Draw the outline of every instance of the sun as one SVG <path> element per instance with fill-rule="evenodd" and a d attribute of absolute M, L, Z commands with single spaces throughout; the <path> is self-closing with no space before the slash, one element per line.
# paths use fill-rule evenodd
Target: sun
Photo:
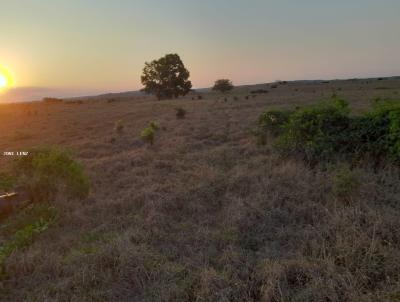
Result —
<path fill-rule="evenodd" d="M 3 67 L 0 66 L 0 91 L 3 91 L 14 86 L 14 79 L 12 75 L 8 70 Z"/>
<path fill-rule="evenodd" d="M 8 81 L 5 75 L 4 75 L 0 73 L 0 89 L 3 89 L 7 87 L 8 85 Z"/>

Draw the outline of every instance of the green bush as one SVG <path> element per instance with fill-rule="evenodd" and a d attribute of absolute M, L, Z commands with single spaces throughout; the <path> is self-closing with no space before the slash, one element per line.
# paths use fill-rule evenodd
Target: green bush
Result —
<path fill-rule="evenodd" d="M 276 135 L 280 134 L 283 131 L 282 126 L 289 121 L 290 116 L 293 112 L 292 111 L 274 110 L 270 110 L 265 112 L 259 117 L 258 122 L 258 126 L 264 130 L 265 131 L 269 131 Z"/>
<path fill-rule="evenodd" d="M 363 130 L 359 135 L 361 142 L 367 145 L 368 149 L 365 151 L 376 155 L 382 155 L 387 154 L 389 158 L 395 161 L 400 161 L 400 102 L 383 101 L 375 103 L 374 110 L 368 114 L 358 123 L 363 126 L 358 126 L 357 130 L 359 131 Z M 366 128 L 370 131 L 364 129 Z"/>
<path fill-rule="evenodd" d="M 331 101 L 326 101 L 319 104 L 297 109 L 293 112 L 285 111 L 267 111 L 259 117 L 257 134 L 263 140 L 269 133 L 277 137 L 274 145 L 279 152 L 286 155 L 299 155 L 309 161 L 322 160 L 329 160 L 339 157 L 349 157 L 355 159 L 369 157 L 378 162 L 385 160 L 400 162 L 400 102 L 376 100 L 372 110 L 362 116 L 351 116 L 348 104 L 335 96 Z"/>
<path fill-rule="evenodd" d="M 267 143 L 267 139 L 268 135 L 277 136 L 283 132 L 283 125 L 288 122 L 290 116 L 292 112 L 291 111 L 275 110 L 268 110 L 261 114 L 259 117 L 257 125 L 259 126 L 255 134 L 260 145 L 264 145 Z"/>
<path fill-rule="evenodd" d="M 0 279 L 5 273 L 4 265 L 7 259 L 14 251 L 25 248 L 31 244 L 38 235 L 48 229 L 48 227 L 56 221 L 58 217 L 58 213 L 55 207 L 53 207 L 45 203 L 38 204 L 32 204 L 6 219 L 2 224 L 0 230 L 0 236 L 2 239 L 2 243 L 0 247 Z"/>
<path fill-rule="evenodd" d="M 155 122 L 153 121 L 149 123 L 149 126 L 142 130 L 142 131 L 140 134 L 141 139 L 145 142 L 151 144 L 149 145 L 153 145 L 156 131 L 159 130 L 160 126 Z"/>
<path fill-rule="evenodd" d="M 2 192 L 6 192 L 10 191 L 13 187 L 15 183 L 15 178 L 3 172 L 0 172 L 0 193 Z"/>
<path fill-rule="evenodd" d="M 348 104 L 340 99 L 334 99 L 329 102 L 323 102 L 319 104 L 299 109 L 294 112 L 283 126 L 283 132 L 276 142 L 276 146 L 282 153 L 289 154 L 300 154 L 308 160 L 331 158 L 334 154 L 340 153 L 342 149 L 348 142 L 347 130 L 350 122 Z"/>
<path fill-rule="evenodd" d="M 359 158 L 367 155 L 376 161 L 387 159 L 396 162 L 400 162 L 400 103 L 386 101 L 382 101 L 378 99 L 373 106 L 373 110 L 361 116 L 357 116 L 352 118 L 350 126 L 347 132 L 349 137 L 346 152 L 353 154 L 353 157 Z"/>
<path fill-rule="evenodd" d="M 56 147 L 46 147 L 30 151 L 29 155 L 21 158 L 15 162 L 14 168 L 15 172 L 23 186 L 28 189 L 32 201 L 38 201 L 42 202 L 51 201 L 60 190 L 70 198 L 83 198 L 87 196 L 89 192 L 89 181 L 84 172 L 82 166 L 73 159 L 68 152 Z"/>
<path fill-rule="evenodd" d="M 142 139 L 144 141 L 150 144 L 151 145 L 153 145 L 154 142 L 155 132 L 154 128 L 150 127 L 145 127 L 147 128 L 143 129 L 140 135 L 140 136 Z"/>
<path fill-rule="evenodd" d="M 160 129 L 158 128 L 160 128 L 158 123 L 153 121 L 152 120 L 149 124 L 149 127 L 153 129 L 155 131 Z"/>

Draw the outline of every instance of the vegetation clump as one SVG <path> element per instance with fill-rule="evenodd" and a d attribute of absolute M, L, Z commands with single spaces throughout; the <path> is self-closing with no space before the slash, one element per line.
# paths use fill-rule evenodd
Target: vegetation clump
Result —
<path fill-rule="evenodd" d="M 145 127 L 147 128 L 143 129 L 140 135 L 140 136 L 142 139 L 144 141 L 150 144 L 151 145 L 153 145 L 154 141 L 155 134 L 155 130 L 154 129 L 150 127 Z"/>
<path fill-rule="evenodd" d="M 0 194 L 3 192 L 7 192 L 11 190 L 13 187 L 15 183 L 15 178 L 12 176 L 3 172 L 0 172 Z"/>
<path fill-rule="evenodd" d="M 3 277 L 6 272 L 4 266 L 7 259 L 14 251 L 25 248 L 31 244 L 38 235 L 48 229 L 49 226 L 55 222 L 58 216 L 56 208 L 47 204 L 41 203 L 43 204 L 31 204 L 20 212 L 9 217 L 2 225 L 0 232 L 0 236 L 3 240 L 2 244 L 0 247 L 0 277 Z"/>
<path fill-rule="evenodd" d="M 155 122 L 153 121 L 149 123 L 149 126 L 142 130 L 140 136 L 143 141 L 152 145 L 154 144 L 155 134 L 158 129 L 159 131 L 159 125 Z"/>
<path fill-rule="evenodd" d="M 368 156 L 378 162 L 383 160 L 400 161 L 400 102 L 377 101 L 372 111 L 360 116 L 352 116 L 347 102 L 335 96 L 329 101 L 325 101 L 315 105 L 299 108 L 294 111 L 266 111 L 259 117 L 257 133 L 259 140 L 264 143 L 267 135 L 275 137 L 275 147 L 281 153 L 287 155 L 300 155 L 305 159 L 310 161 L 321 160 L 330 160 L 338 157 L 356 159 Z"/>
<path fill-rule="evenodd" d="M 258 128 L 255 134 L 256 134 L 258 141 L 259 145 L 264 145 L 267 143 L 268 137 L 272 135 L 274 137 L 281 134 L 284 130 L 283 125 L 288 122 L 290 116 L 293 111 L 277 110 L 268 110 L 260 115 L 258 119 Z"/>
<path fill-rule="evenodd" d="M 149 127 L 156 131 L 157 129 L 158 131 L 160 127 L 158 123 L 154 121 L 152 121 L 149 123 Z"/>
<path fill-rule="evenodd" d="M 365 154 L 369 154 L 371 157 L 379 159 L 385 157 L 395 162 L 400 162 L 400 102 L 382 100 L 377 100 L 373 106 L 373 110 L 362 116 L 354 118 L 351 129 L 350 130 L 352 151 L 360 155 Z"/>
<path fill-rule="evenodd" d="M 307 160 L 320 159 L 329 159 L 335 154 L 341 153 L 346 146 L 348 139 L 347 130 L 350 125 L 349 111 L 347 103 L 339 99 L 334 99 L 329 102 L 323 102 L 316 105 L 298 109 L 290 115 L 288 119 L 283 125 L 282 129 L 284 130 L 276 142 L 276 146 L 282 153 L 302 154 Z"/>
<path fill-rule="evenodd" d="M 225 93 L 232 90 L 235 87 L 229 79 L 218 79 L 220 80 L 216 80 L 212 89 L 212 90 L 217 91 L 223 93 Z"/>
<path fill-rule="evenodd" d="M 56 195 L 60 190 L 70 198 L 84 198 L 88 195 L 90 186 L 89 181 L 83 170 L 82 166 L 71 157 L 70 153 L 57 147 L 46 147 L 31 150 L 28 156 L 23 157 L 16 161 L 14 167 L 15 172 L 21 185 L 27 189 L 29 193 L 31 201 L 36 202 L 44 202 L 51 201 Z"/>
<path fill-rule="evenodd" d="M 184 119 L 186 114 L 186 110 L 180 107 L 179 107 L 175 109 L 176 111 L 176 118 L 179 119 Z"/>

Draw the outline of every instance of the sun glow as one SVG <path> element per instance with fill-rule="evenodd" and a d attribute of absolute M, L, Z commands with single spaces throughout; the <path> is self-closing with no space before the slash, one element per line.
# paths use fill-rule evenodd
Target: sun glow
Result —
<path fill-rule="evenodd" d="M 8 70 L 3 67 L 0 66 L 0 91 L 3 91 L 14 86 L 14 79 L 12 75 Z"/>
<path fill-rule="evenodd" d="M 8 83 L 8 82 L 6 78 L 3 74 L 0 74 L 0 88 L 6 88 Z"/>

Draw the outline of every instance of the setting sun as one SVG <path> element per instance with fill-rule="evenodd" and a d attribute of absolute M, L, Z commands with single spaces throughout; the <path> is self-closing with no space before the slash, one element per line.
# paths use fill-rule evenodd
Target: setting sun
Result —
<path fill-rule="evenodd" d="M 7 88 L 11 88 L 14 84 L 14 81 L 12 76 L 10 72 L 4 68 L 0 67 L 0 90 L 3 90 Z"/>
<path fill-rule="evenodd" d="M 6 88 L 8 83 L 7 78 L 2 74 L 0 74 L 0 88 Z"/>

